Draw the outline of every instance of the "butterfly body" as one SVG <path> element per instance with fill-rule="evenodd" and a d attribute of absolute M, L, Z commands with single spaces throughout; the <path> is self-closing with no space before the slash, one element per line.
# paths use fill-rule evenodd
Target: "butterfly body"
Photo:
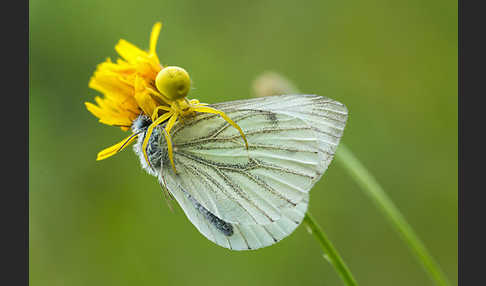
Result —
<path fill-rule="evenodd" d="M 145 157 L 143 151 L 143 143 L 145 139 L 148 128 L 152 122 L 150 118 L 144 115 L 140 115 L 133 123 L 132 128 L 133 133 L 139 133 L 136 144 L 134 144 L 133 148 L 136 154 L 138 155 L 142 168 L 150 174 L 157 177 L 160 172 L 160 168 L 162 167 L 162 162 L 166 160 L 162 156 L 168 157 L 168 153 L 163 151 L 167 149 L 167 144 L 165 140 L 161 140 L 162 132 L 160 127 L 165 127 L 165 124 L 155 128 L 149 138 L 147 148 L 146 147 L 147 160 Z M 147 159 L 151 162 L 148 165 Z"/>

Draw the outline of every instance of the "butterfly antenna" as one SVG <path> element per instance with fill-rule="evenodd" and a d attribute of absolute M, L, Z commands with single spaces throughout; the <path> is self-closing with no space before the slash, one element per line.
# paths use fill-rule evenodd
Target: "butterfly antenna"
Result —
<path fill-rule="evenodd" d="M 167 184 L 166 183 L 165 178 L 162 174 L 163 166 L 163 162 L 161 162 L 161 166 L 159 174 L 161 180 L 159 180 L 159 183 L 162 189 L 163 194 L 164 192 L 164 197 L 168 207 L 173 214 L 174 212 L 171 202 L 174 198 L 167 188 Z"/>
<path fill-rule="evenodd" d="M 165 200 L 168 207 L 171 212 L 174 213 L 174 211 L 171 201 L 172 201 L 172 197 L 170 193 L 169 193 L 167 189 L 163 190 L 162 192 L 164 195 Z"/>

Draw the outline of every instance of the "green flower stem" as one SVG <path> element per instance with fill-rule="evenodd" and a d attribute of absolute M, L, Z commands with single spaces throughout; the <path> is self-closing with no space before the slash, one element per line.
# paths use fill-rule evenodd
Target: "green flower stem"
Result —
<path fill-rule="evenodd" d="M 309 212 L 307 212 L 304 221 L 310 228 L 313 234 L 319 242 L 323 251 L 327 256 L 334 267 L 346 285 L 358 285 L 344 262 L 341 258 L 337 251 L 333 246 L 331 242 L 328 240 L 323 231 L 315 221 L 312 216 Z"/>
<path fill-rule="evenodd" d="M 336 154 L 336 159 L 351 175 L 356 181 L 362 189 L 371 199 L 391 222 L 393 226 L 400 234 L 417 258 L 423 265 L 425 269 L 436 284 L 443 286 L 450 285 L 447 279 L 437 263 L 428 252 L 425 246 L 418 237 L 398 209 L 386 194 L 383 189 L 371 174 L 367 170 L 348 148 L 341 143 Z"/>

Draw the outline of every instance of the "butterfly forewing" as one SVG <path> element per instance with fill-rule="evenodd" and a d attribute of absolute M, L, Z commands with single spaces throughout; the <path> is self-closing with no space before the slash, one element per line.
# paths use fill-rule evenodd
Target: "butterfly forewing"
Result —
<path fill-rule="evenodd" d="M 247 151 L 238 131 L 218 116 L 213 116 L 208 120 L 202 120 L 197 123 L 176 131 L 172 134 L 174 147 L 174 160 L 178 170 L 177 180 L 191 196 L 212 213 L 227 222 L 245 224 L 268 224 L 280 218 L 280 210 L 286 207 L 295 207 L 304 197 L 311 187 L 314 179 L 320 175 L 319 164 L 323 159 L 323 154 L 318 151 L 318 142 L 314 132 L 303 120 L 283 114 L 272 113 L 268 114 L 248 109 L 244 111 L 227 112 L 244 131 L 250 147 Z M 187 144 L 197 138 L 192 138 L 193 131 L 204 128 L 207 135 L 196 140 L 197 144 Z M 172 171 L 166 170 L 168 176 L 174 176 Z"/>

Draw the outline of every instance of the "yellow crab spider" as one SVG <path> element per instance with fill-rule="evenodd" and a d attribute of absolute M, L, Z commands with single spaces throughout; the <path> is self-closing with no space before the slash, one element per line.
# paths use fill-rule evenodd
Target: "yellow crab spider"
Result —
<path fill-rule="evenodd" d="M 157 75 L 155 81 L 155 85 L 159 92 L 150 89 L 149 92 L 170 106 L 159 106 L 155 108 L 151 117 L 152 121 L 146 132 L 142 147 L 143 154 L 148 165 L 152 167 L 148 158 L 147 152 L 147 147 L 149 140 L 154 128 L 167 120 L 167 123 L 164 129 L 164 135 L 167 142 L 168 154 L 172 167 L 175 173 L 177 172 L 173 158 L 173 152 L 170 131 L 177 121 L 178 118 L 183 118 L 195 115 L 195 112 L 208 113 L 220 115 L 227 122 L 239 131 L 247 149 L 248 145 L 245 135 L 241 128 L 222 111 L 209 107 L 195 99 L 189 100 L 186 97 L 189 91 L 191 82 L 189 75 L 184 69 L 176 66 L 169 66 L 162 69 Z M 161 110 L 166 112 L 159 116 Z"/>

